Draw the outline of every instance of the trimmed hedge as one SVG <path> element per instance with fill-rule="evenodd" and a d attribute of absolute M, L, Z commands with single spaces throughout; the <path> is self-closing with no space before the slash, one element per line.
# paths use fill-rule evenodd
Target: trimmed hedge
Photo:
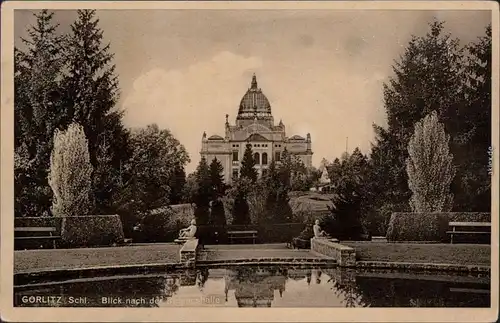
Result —
<path fill-rule="evenodd" d="M 61 236 L 62 241 L 61 245 L 66 248 L 86 247 L 107 246 L 122 243 L 124 239 L 124 235 L 122 223 L 118 215 L 92 215 L 90 216 L 73 216 L 63 217 L 62 221 Z"/>
<path fill-rule="evenodd" d="M 141 225 L 141 231 L 137 233 L 137 235 L 133 237 L 133 241 L 138 242 L 170 242 L 177 238 L 179 225 L 176 224 L 173 218 L 175 213 L 172 209 L 168 208 L 155 210 L 144 216 Z"/>
<path fill-rule="evenodd" d="M 491 213 L 469 212 L 451 212 L 429 213 L 407 213 L 399 212 L 392 214 L 389 223 L 386 236 L 388 241 L 432 241 L 449 242 L 449 238 L 446 232 L 448 229 L 448 223 L 453 221 L 462 222 L 487 222 L 491 221 Z"/>

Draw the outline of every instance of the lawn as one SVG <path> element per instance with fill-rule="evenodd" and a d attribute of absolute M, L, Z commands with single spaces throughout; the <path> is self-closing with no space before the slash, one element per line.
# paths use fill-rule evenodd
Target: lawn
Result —
<path fill-rule="evenodd" d="M 467 265 L 490 265 L 491 259 L 491 245 L 465 244 L 417 244 L 395 243 L 357 242 L 343 242 L 343 244 L 356 248 L 357 260 L 362 261 L 376 261 L 399 262 L 426 263 L 454 264 Z"/>
<path fill-rule="evenodd" d="M 75 268 L 85 268 L 97 266 L 132 265 L 162 263 L 174 263 L 179 261 L 179 254 L 180 246 L 173 244 L 147 244 L 119 247 L 43 250 L 14 251 L 14 272 L 37 271 L 52 269 Z M 456 244 L 416 244 L 394 243 L 360 242 L 341 242 L 355 248 L 358 260 L 363 261 L 377 261 L 423 263 L 457 264 L 466 265 L 490 265 L 490 257 L 491 251 L 489 245 Z M 210 259 L 226 259 L 260 257 L 299 257 L 312 258 L 319 257 L 305 250 L 287 250 L 284 244 L 251 245 L 234 245 L 206 246 Z"/>
<path fill-rule="evenodd" d="M 119 247 L 91 248 L 69 249 L 59 249 L 53 250 L 49 249 L 39 250 L 14 251 L 14 273 L 26 271 L 33 271 L 51 269 L 74 268 L 86 268 L 96 266 L 131 265 L 139 264 L 168 263 L 174 263 L 179 261 L 179 254 L 180 246 L 173 244 L 153 244 L 149 245 L 139 245 Z"/>

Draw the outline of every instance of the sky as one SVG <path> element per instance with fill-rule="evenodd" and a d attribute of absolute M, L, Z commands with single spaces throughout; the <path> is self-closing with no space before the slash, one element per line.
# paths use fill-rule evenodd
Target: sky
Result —
<path fill-rule="evenodd" d="M 426 35 L 428 23 L 435 19 L 444 20 L 446 30 L 466 44 L 484 35 L 484 28 L 491 20 L 490 11 L 320 10 L 98 10 L 97 14 L 105 42 L 110 44 L 119 79 L 121 92 L 118 108 L 125 110 L 124 122 L 129 127 L 139 127 L 154 123 L 171 131 L 186 148 L 192 159 L 186 170 L 192 173 L 200 159 L 202 133 L 224 135 L 225 114 L 229 114 L 229 123 L 234 123 L 240 101 L 250 84 L 252 74 L 256 73 L 259 86 L 270 101 L 275 122 L 282 120 L 286 127 L 287 136 L 312 134 L 313 164 L 318 167 L 322 159 L 332 160 L 348 150 L 358 147 L 365 153 L 369 153 L 370 143 L 374 138 L 372 123 L 385 125 L 386 119 L 382 93 L 383 85 L 392 74 L 392 66 L 402 53 L 412 35 Z M 14 33 L 16 47 L 21 44 L 20 37 L 26 37 L 26 28 L 34 22 L 31 10 L 16 10 Z M 54 21 L 60 24 L 58 32 L 67 33 L 77 14 L 72 10 L 57 10 Z"/>

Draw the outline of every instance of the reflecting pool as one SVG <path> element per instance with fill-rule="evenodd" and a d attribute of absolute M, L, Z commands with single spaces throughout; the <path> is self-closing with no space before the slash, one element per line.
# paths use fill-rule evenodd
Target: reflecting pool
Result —
<path fill-rule="evenodd" d="M 240 266 L 214 269 L 207 268 L 178 271 L 163 274 L 97 278 L 61 283 L 50 283 L 16 287 L 14 294 L 15 306 L 45 307 L 49 306 L 64 307 L 180 307 L 185 306 L 256 307 L 490 307 L 490 278 L 466 275 L 448 275 L 436 273 L 419 273 L 376 271 L 360 271 L 335 268 L 309 268 Z"/>

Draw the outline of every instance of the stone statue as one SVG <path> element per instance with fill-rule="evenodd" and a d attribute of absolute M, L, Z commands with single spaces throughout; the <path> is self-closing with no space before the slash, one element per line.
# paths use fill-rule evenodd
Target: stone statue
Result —
<path fill-rule="evenodd" d="M 314 225 L 313 227 L 314 237 L 317 238 L 326 238 L 330 239 L 331 238 L 325 231 L 321 229 L 320 225 L 320 221 L 318 220 L 316 220 Z"/>
<path fill-rule="evenodd" d="M 180 230 L 179 233 L 179 240 L 185 240 L 194 239 L 197 229 L 196 222 L 194 218 L 192 221 L 191 219 L 191 225 L 188 227 Z"/>

